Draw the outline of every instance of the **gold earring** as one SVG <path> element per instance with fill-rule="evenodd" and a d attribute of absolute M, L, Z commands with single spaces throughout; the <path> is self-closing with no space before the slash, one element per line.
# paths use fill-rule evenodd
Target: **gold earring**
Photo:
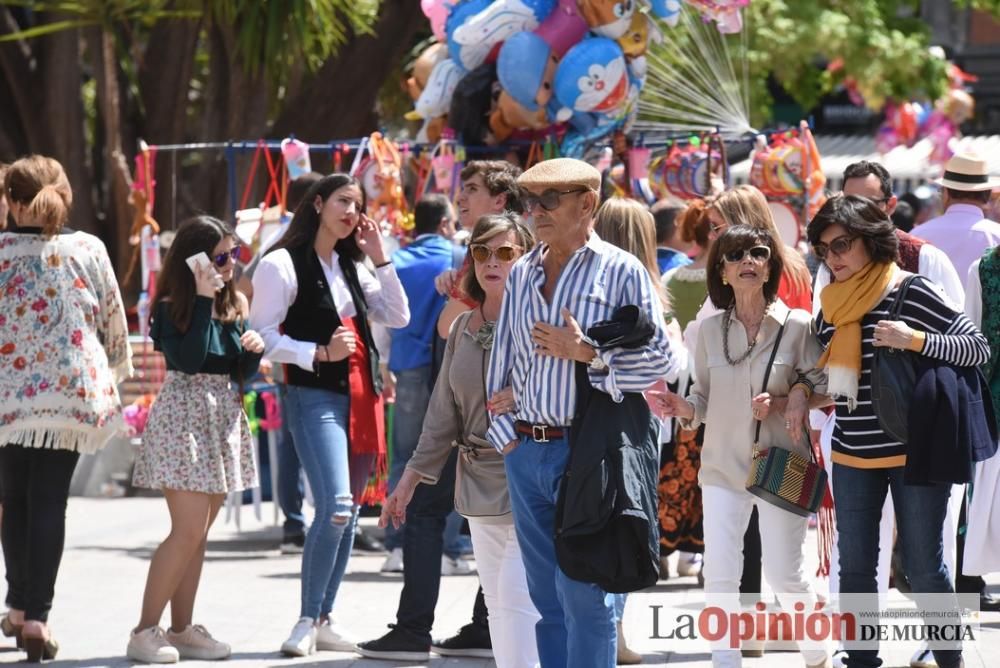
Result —
<path fill-rule="evenodd" d="M 724 275 L 722 278 L 722 283 L 723 285 L 727 285 L 729 284 L 728 280 Z"/>

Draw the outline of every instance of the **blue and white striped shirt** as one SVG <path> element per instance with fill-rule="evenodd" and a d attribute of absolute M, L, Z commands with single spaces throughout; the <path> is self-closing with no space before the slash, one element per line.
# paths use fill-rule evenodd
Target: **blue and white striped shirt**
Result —
<path fill-rule="evenodd" d="M 545 245 L 539 245 L 515 264 L 508 278 L 500 315 L 497 323 L 487 379 L 487 397 L 507 386 L 512 386 L 516 405 L 515 412 L 493 418 L 487 434 L 491 443 L 499 450 L 517 437 L 514 425 L 516 420 L 563 427 L 571 423 L 576 405 L 574 361 L 536 354 L 531 336 L 532 327 L 540 321 L 556 326 L 565 326 L 561 313 L 563 306 L 568 309 L 584 331 L 597 322 L 610 319 L 616 309 L 632 303 L 645 311 L 657 328 L 647 346 L 633 349 L 614 348 L 597 352 L 609 369 L 589 372 L 592 386 L 609 394 L 616 401 L 622 401 L 622 392 L 641 392 L 672 371 L 676 363 L 665 330 L 661 305 L 651 278 L 639 260 L 630 254 L 601 240 L 592 231 L 588 242 L 573 254 L 559 276 L 551 304 L 544 299 L 545 273 L 542 260 Z"/>

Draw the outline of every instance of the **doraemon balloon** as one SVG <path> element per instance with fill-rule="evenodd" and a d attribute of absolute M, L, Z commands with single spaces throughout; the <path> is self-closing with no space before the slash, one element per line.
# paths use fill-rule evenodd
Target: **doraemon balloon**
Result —
<path fill-rule="evenodd" d="M 471 70 L 485 62 L 493 48 L 519 32 L 535 30 L 551 14 L 556 5 L 556 0 L 496 0 L 473 14 L 467 14 L 461 23 L 452 23 L 452 17 L 465 6 L 457 6 L 449 19 L 449 47 L 453 45 L 459 52 L 457 59 L 464 68 Z M 474 0 L 469 5 L 477 5 Z M 451 57 L 456 58 L 454 51 Z"/>
<path fill-rule="evenodd" d="M 556 119 L 562 121 L 567 120 L 575 113 L 593 113 L 613 115 L 626 102 L 630 87 L 629 74 L 624 55 L 618 44 L 609 38 L 596 37 L 583 40 L 567 53 L 557 69 L 555 80 L 555 94 L 561 108 Z"/>

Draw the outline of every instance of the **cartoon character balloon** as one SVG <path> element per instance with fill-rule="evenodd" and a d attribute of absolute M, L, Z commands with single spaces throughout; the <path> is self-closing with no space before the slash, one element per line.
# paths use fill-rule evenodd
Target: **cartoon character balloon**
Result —
<path fill-rule="evenodd" d="M 554 51 L 544 39 L 537 34 L 521 32 L 506 41 L 500 51 L 497 62 L 498 79 L 505 92 L 522 107 L 531 112 L 548 106 L 552 98 L 555 75 L 559 61 Z"/>
<path fill-rule="evenodd" d="M 441 43 L 434 43 L 421 53 L 414 62 L 411 75 L 406 82 L 408 92 L 411 98 L 416 101 L 425 88 L 435 66 L 440 62 L 448 57 L 447 47 Z"/>
<path fill-rule="evenodd" d="M 676 26 L 679 20 L 682 5 L 681 0 L 649 0 L 651 10 L 655 16 L 664 20 L 669 26 Z"/>
<path fill-rule="evenodd" d="M 575 113 L 593 113 L 609 115 L 618 111 L 628 97 L 630 81 L 624 55 L 617 43 L 607 38 L 596 37 L 583 40 L 568 52 L 557 69 L 555 80 L 555 95 L 561 106 L 556 120 L 568 120 Z"/>
<path fill-rule="evenodd" d="M 562 57 L 570 48 L 584 38 L 589 29 L 587 22 L 581 17 L 577 5 L 577 0 L 559 0 L 557 6 L 533 33 L 544 39 L 558 57 Z"/>
<path fill-rule="evenodd" d="M 578 0 L 579 9 L 582 16 L 595 34 L 613 39 L 617 39 L 623 36 L 629 28 L 633 15 L 636 10 L 637 0 Z"/>
<path fill-rule="evenodd" d="M 430 22 L 433 34 L 437 40 L 444 41 L 446 36 L 445 29 L 446 21 L 450 7 L 454 4 L 454 0 L 421 0 L 421 9 Z"/>
<path fill-rule="evenodd" d="M 454 91 L 463 74 L 462 70 L 450 59 L 445 59 L 435 65 L 425 87 L 416 101 L 414 110 L 405 115 L 408 120 L 425 120 L 424 126 L 418 134 L 418 141 L 426 141 L 430 138 L 428 134 L 429 126 L 431 121 L 447 114 Z"/>
<path fill-rule="evenodd" d="M 497 0 L 482 7 L 477 0 L 473 0 L 467 5 L 456 6 L 447 22 L 449 42 L 453 57 L 467 70 L 471 70 L 485 62 L 494 48 L 518 32 L 535 30 L 556 8 L 556 0 Z M 461 12 L 467 7 L 479 8 L 475 11 Z"/>

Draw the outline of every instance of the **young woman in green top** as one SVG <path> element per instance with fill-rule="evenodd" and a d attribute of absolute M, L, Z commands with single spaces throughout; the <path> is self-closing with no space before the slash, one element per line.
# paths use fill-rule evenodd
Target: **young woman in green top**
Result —
<path fill-rule="evenodd" d="M 232 282 L 238 246 L 233 230 L 219 219 L 201 215 L 182 224 L 164 260 L 152 309 L 151 331 L 154 347 L 166 356 L 167 376 L 150 413 L 135 467 L 133 485 L 163 490 L 171 517 L 171 531 L 152 556 L 139 623 L 131 635 L 126 654 L 133 660 L 151 663 L 172 663 L 180 659 L 220 660 L 230 655 L 230 646 L 216 640 L 200 625 L 192 625 L 193 608 L 205 553 L 207 534 L 228 494 L 257 485 L 249 423 L 243 408 L 240 385 L 256 373 L 265 345 L 258 332 L 247 329 L 248 303 Z M 201 252 L 209 255 L 210 265 L 189 268 L 186 259 Z M 168 600 L 171 608 L 171 628 L 165 633 L 158 625 Z"/>

